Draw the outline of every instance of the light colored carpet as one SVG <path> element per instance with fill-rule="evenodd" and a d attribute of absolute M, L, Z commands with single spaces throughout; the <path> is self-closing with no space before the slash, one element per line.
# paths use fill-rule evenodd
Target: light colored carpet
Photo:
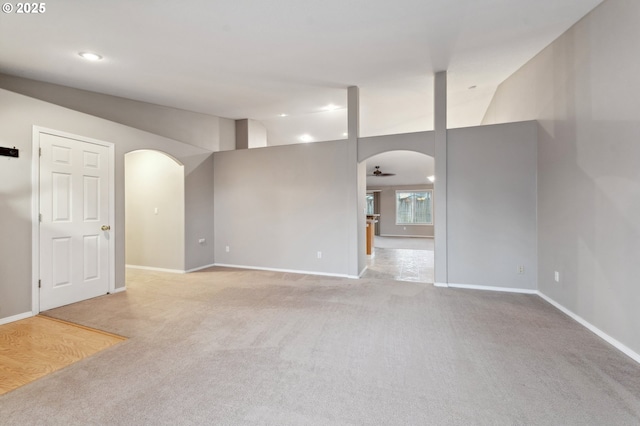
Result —
<path fill-rule="evenodd" d="M 0 423 L 4 425 L 199 425 L 638 425 L 640 421 L 640 366 L 536 296 L 455 289 L 442 289 L 419 283 L 389 281 L 378 279 L 352 280 L 270 272 L 215 269 L 183 276 L 132 270 L 129 274 L 129 290 L 50 311 L 49 315 L 130 337 L 127 341 L 0 397 Z"/>

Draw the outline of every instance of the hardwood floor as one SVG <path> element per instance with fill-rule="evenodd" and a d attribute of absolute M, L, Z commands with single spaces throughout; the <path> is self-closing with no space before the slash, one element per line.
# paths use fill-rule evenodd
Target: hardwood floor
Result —
<path fill-rule="evenodd" d="M 127 338 L 40 315 L 0 326 L 0 395 L 1 395 L 107 348 L 121 342 Z"/>

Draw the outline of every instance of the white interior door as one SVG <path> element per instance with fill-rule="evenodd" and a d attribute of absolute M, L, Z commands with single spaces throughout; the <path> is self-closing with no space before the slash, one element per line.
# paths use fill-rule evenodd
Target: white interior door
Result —
<path fill-rule="evenodd" d="M 40 254 L 40 311 L 45 310 L 106 294 L 109 290 L 110 260 L 109 241 L 110 237 L 110 157 L 109 147 L 97 144 L 45 133 L 40 133 Z"/>

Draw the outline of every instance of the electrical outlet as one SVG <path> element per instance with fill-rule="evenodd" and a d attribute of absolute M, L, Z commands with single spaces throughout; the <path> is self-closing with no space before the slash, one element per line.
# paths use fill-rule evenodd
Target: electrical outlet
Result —
<path fill-rule="evenodd" d="M 320 259 L 322 258 L 322 253 L 323 252 L 319 251 L 317 253 L 317 258 Z"/>
<path fill-rule="evenodd" d="M 155 207 L 154 210 L 154 214 L 157 215 L 159 210 L 158 207 Z"/>
<path fill-rule="evenodd" d="M 520 265 L 519 267 L 518 265 L 517 272 L 519 274 L 523 274 L 525 273 L 525 269 L 524 265 Z"/>
<path fill-rule="evenodd" d="M 226 246 L 225 250 L 227 253 L 230 252 L 230 247 L 228 246 Z"/>
<path fill-rule="evenodd" d="M 554 278 L 555 282 L 560 282 L 560 273 L 557 271 L 555 271 L 554 274 Z"/>

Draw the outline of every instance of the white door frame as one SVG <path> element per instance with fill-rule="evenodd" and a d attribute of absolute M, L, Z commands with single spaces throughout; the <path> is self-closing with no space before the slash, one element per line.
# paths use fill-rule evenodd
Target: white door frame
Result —
<path fill-rule="evenodd" d="M 109 215 L 108 222 L 111 227 L 111 237 L 108 241 L 109 261 L 109 280 L 108 292 L 112 294 L 115 290 L 115 237 L 116 233 L 115 214 L 115 145 L 112 143 L 34 125 L 32 135 L 32 314 L 37 315 L 40 311 L 39 283 L 40 277 L 40 156 L 40 134 L 48 134 L 103 146 L 108 148 L 109 152 Z"/>

